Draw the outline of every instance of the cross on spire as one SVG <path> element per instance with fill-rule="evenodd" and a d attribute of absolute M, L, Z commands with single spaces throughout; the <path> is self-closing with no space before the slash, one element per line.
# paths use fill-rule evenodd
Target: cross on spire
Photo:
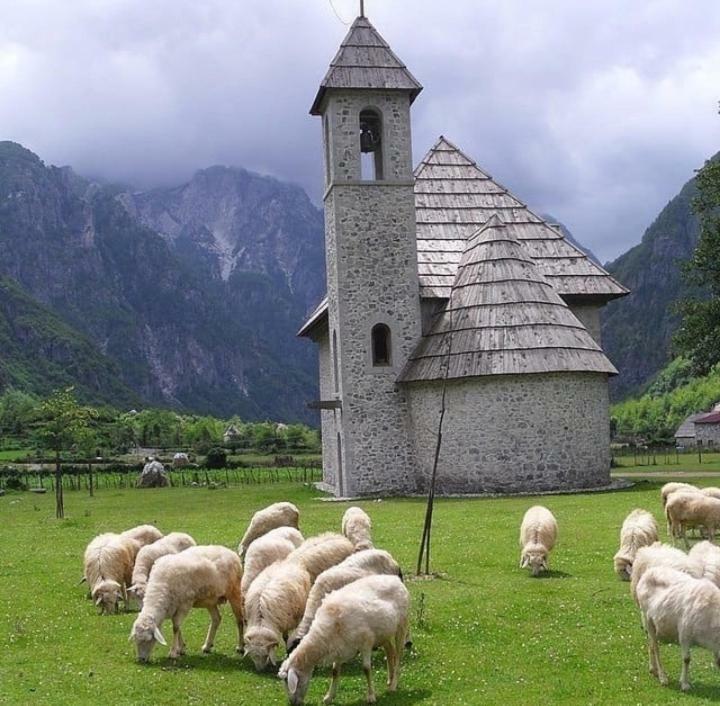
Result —
<path fill-rule="evenodd" d="M 360 0 L 360 17 L 365 17 L 365 4 L 364 0 Z"/>

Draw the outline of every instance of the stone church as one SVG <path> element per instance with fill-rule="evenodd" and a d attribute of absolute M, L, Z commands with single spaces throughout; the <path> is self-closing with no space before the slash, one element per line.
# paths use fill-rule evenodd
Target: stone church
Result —
<path fill-rule="evenodd" d="M 450 141 L 441 136 L 414 170 L 411 151 L 411 106 L 423 88 L 366 18 L 356 18 L 319 88 L 310 113 L 321 118 L 325 164 L 325 206 L 327 297 L 298 332 L 319 345 L 320 400 L 312 405 L 321 410 L 324 486 L 337 496 L 410 494 L 427 490 L 435 456 L 440 416 L 444 410 L 436 489 L 439 494 L 534 491 L 604 486 L 610 479 L 608 376 L 617 372 L 600 347 L 600 311 L 609 300 L 625 295 L 627 290 L 481 168 Z"/>

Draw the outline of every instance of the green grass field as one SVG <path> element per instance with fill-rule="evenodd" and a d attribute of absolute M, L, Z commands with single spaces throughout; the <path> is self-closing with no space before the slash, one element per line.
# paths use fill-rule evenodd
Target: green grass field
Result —
<path fill-rule="evenodd" d="M 697 648 L 693 652 L 691 695 L 682 695 L 677 684 L 681 659 L 675 645 L 661 650 L 672 687 L 662 688 L 647 672 L 644 636 L 627 586 L 611 572 L 619 528 L 626 513 L 637 506 L 653 510 L 660 521 L 658 481 L 615 493 L 543 497 L 542 501 L 558 516 L 561 540 L 551 560 L 552 574 L 537 580 L 518 568 L 517 532 L 522 514 L 534 499 L 438 500 L 433 541 L 433 568 L 441 576 L 432 580 L 410 580 L 414 649 L 405 658 L 398 693 L 386 694 L 381 653 L 375 659 L 379 703 L 391 705 L 530 704 L 635 704 L 708 703 L 720 701 L 720 672 L 713 667 L 711 654 Z M 218 490 L 175 488 L 155 491 L 107 490 L 92 498 L 81 492 L 66 493 L 66 521 L 53 519 L 53 497 L 11 493 L 0 499 L 1 542 L 0 579 L 0 704 L 228 704 L 249 706 L 286 703 L 282 685 L 272 673 L 256 674 L 249 663 L 233 653 L 234 632 L 229 610 L 225 608 L 214 655 L 199 653 L 208 621 L 206 611 L 192 611 L 184 629 L 189 654 L 174 663 L 167 658 L 167 648 L 157 646 L 151 664 L 141 667 L 127 638 L 135 615 L 98 616 L 79 582 L 84 546 L 95 534 L 153 520 L 163 531 L 187 530 L 200 542 L 235 546 L 252 512 L 271 502 L 288 498 L 301 506 L 301 529 L 307 534 L 338 528 L 345 504 L 318 502 L 316 490 L 296 485 L 276 484 Z M 376 544 L 394 553 L 411 578 L 425 509 L 420 499 L 361 503 L 373 518 Z M 364 679 L 357 664 L 345 671 L 336 703 L 358 706 L 364 702 Z M 319 670 L 314 677 L 306 703 L 319 704 L 328 684 L 327 670 Z M 165 636 L 171 637 L 170 624 L 164 624 Z"/>

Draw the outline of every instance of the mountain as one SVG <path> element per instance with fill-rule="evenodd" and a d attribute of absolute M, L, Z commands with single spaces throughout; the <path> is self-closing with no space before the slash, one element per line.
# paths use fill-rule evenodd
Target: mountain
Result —
<path fill-rule="evenodd" d="M 673 309 L 675 303 L 693 293 L 682 277 L 682 263 L 690 259 L 698 241 L 699 231 L 698 221 L 692 211 L 691 202 L 697 192 L 695 180 L 691 179 L 663 209 L 644 234 L 641 243 L 604 267 L 631 291 L 627 297 L 609 303 L 604 312 L 602 326 L 603 346 L 621 374 L 611 382 L 611 393 L 616 400 L 638 392 L 669 362 L 671 338 L 678 324 L 678 318 Z"/>
<path fill-rule="evenodd" d="M 71 328 L 50 310 L 35 301 L 12 279 L 0 276 L 0 384 L 2 388 L 12 387 L 43 396 L 49 395 L 54 389 L 75 386 L 78 397 L 81 401 L 120 404 L 127 406 L 138 405 L 139 398 L 120 378 L 118 366 L 104 355 L 80 332 Z"/>
<path fill-rule="evenodd" d="M 239 414 L 247 419 L 313 420 L 304 403 L 315 395 L 316 371 L 311 347 L 293 336 L 305 312 L 315 304 L 323 288 L 322 249 L 322 216 L 300 189 L 246 172 L 218 167 L 199 173 L 189 184 L 174 190 L 158 190 L 144 194 L 89 182 L 66 168 L 46 166 L 35 154 L 12 142 L 0 142 L 0 276 L 13 279 L 30 297 L 92 343 L 96 352 L 116 364 L 121 382 L 147 403 L 221 415 Z M 302 213 L 301 227 L 294 226 L 296 213 Z M 235 237 L 223 250 L 217 244 Z"/>

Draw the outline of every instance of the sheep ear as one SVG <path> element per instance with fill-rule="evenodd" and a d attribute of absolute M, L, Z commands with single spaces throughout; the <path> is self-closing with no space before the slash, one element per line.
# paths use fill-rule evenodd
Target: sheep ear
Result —
<path fill-rule="evenodd" d="M 167 647 L 167 643 L 164 638 L 163 635 L 158 627 L 156 626 L 153 633 L 155 640 L 160 644 Z"/>
<path fill-rule="evenodd" d="M 521 557 L 520 568 L 525 568 L 529 565 L 529 560 L 527 556 L 525 555 Z"/>
<path fill-rule="evenodd" d="M 268 657 L 270 662 L 273 667 L 277 666 L 277 661 L 275 649 L 271 650 Z"/>
<path fill-rule="evenodd" d="M 128 642 L 129 642 L 133 641 L 134 637 L 132 630 L 128 637 Z"/>
<path fill-rule="evenodd" d="M 98 596 L 98 597 L 95 601 L 95 605 L 98 606 L 100 606 L 102 602 L 102 596 Z"/>
<path fill-rule="evenodd" d="M 87 582 L 87 580 L 86 576 L 83 576 L 79 582 L 78 581 L 78 585 L 82 585 L 82 584 Z"/>
<path fill-rule="evenodd" d="M 134 583 L 133 585 L 129 586 L 127 589 L 128 592 L 132 592 L 136 591 L 137 587 Z"/>
<path fill-rule="evenodd" d="M 289 692 L 294 695 L 297 690 L 298 686 L 298 677 L 294 669 L 292 669 L 288 672 L 287 683 Z"/>

